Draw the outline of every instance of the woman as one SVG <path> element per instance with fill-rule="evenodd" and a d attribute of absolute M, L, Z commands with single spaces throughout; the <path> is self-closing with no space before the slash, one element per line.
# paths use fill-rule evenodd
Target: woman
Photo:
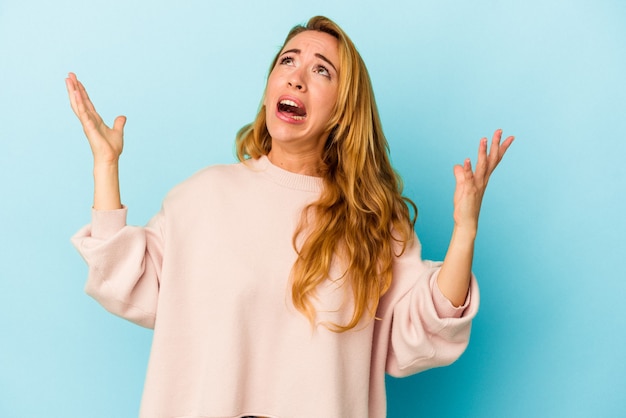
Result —
<path fill-rule="evenodd" d="M 71 105 L 82 124 L 94 156 L 95 191 L 92 221 L 72 238 L 75 245 L 90 267 L 86 290 L 108 310 L 145 327 L 155 328 L 140 417 L 383 417 L 386 413 L 384 372 L 402 377 L 454 361 L 465 349 L 478 303 L 478 288 L 470 272 L 479 212 L 487 181 L 514 138 L 510 137 L 500 144 L 502 131 L 496 131 L 488 155 L 486 138 L 481 141 L 475 172 L 468 161 L 455 167 L 454 232 L 443 264 L 422 260 L 407 201 L 401 195 L 401 183 L 391 167 L 366 67 L 350 39 L 335 23 L 324 17 L 314 17 L 305 25 L 293 28 L 272 64 L 261 108 L 254 122 L 242 128 L 237 137 L 238 164 L 208 167 L 173 189 L 165 199 L 161 210 L 144 228 L 128 226 L 119 193 L 118 170 L 125 118 L 119 116 L 110 129 L 103 123 L 74 73 L 66 79 Z"/>

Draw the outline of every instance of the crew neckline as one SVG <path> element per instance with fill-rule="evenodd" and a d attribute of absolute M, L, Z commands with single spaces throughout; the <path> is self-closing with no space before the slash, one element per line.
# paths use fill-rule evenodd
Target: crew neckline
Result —
<path fill-rule="evenodd" d="M 290 172 L 273 164 L 266 155 L 263 155 L 257 159 L 250 159 L 246 161 L 255 169 L 265 172 L 272 181 L 282 186 L 294 189 L 312 192 L 318 192 L 322 190 L 324 181 L 323 178 Z"/>

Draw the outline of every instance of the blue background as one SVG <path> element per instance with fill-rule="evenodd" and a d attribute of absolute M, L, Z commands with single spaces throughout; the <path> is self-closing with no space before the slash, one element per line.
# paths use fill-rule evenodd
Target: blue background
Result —
<path fill-rule="evenodd" d="M 474 267 L 482 288 L 482 304 L 467 352 L 454 365 L 389 382 L 389 417 L 626 417 L 626 293 L 624 195 L 626 187 L 626 2 L 614 0 L 525 1 L 394 1 L 242 2 L 74 0 L 41 1 L 1 0 L 0 13 L 0 417 L 131 417 L 137 414 L 152 333 L 110 315 L 82 292 L 87 270 L 68 238 L 89 219 L 92 194 L 91 153 L 67 100 L 63 77 L 72 70 L 84 81 L 100 113 L 109 123 L 120 113 L 128 116 L 121 175 L 123 200 L 131 209 L 129 222 L 142 225 L 159 209 L 162 198 L 171 187 L 207 164 L 234 162 L 233 141 L 236 130 L 252 119 L 259 104 L 269 63 L 291 26 L 319 13 L 333 18 L 350 34 L 368 64 L 395 165 L 406 181 L 406 192 L 421 209 L 417 228 L 427 258 L 442 259 L 451 230 L 452 165 L 475 155 L 479 139 L 501 127 L 518 138 L 491 181 L 483 209 Z"/>

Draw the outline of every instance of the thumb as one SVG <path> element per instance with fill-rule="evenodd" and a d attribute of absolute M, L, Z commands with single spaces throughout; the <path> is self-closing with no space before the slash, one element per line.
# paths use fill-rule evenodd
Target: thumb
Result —
<path fill-rule="evenodd" d="M 115 120 L 114 122 L 113 129 L 119 131 L 123 131 L 127 118 L 124 116 L 118 116 Z"/>
<path fill-rule="evenodd" d="M 464 170 L 463 166 L 462 166 L 458 164 L 454 165 L 453 170 L 456 181 L 457 184 L 461 184 L 464 182 L 465 178 Z"/>

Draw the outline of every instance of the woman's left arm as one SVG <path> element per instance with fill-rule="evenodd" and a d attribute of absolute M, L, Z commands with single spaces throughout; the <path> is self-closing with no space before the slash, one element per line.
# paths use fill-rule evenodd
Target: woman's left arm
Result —
<path fill-rule="evenodd" d="M 470 281 L 475 239 L 477 234 L 478 220 L 483 197 L 490 177 L 513 141 L 514 137 L 509 135 L 501 144 L 502 130 L 498 130 L 494 133 L 489 153 L 487 153 L 487 138 L 482 138 L 480 142 L 477 162 L 475 171 L 472 170 L 470 159 L 466 159 L 463 165 L 454 165 L 454 171 L 456 186 L 454 196 L 454 227 L 447 253 L 437 279 L 438 286 L 442 293 L 456 306 L 462 305 L 466 300 Z"/>

